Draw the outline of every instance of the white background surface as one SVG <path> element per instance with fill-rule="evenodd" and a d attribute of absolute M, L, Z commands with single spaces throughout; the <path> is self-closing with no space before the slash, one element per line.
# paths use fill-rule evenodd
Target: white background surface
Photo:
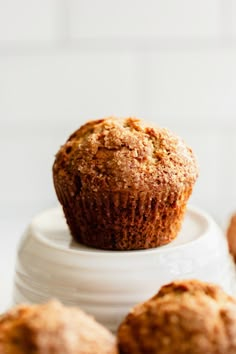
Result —
<path fill-rule="evenodd" d="M 25 227 L 35 213 L 57 204 L 51 178 L 51 168 L 55 153 L 71 132 L 88 119 L 112 115 L 123 116 L 134 115 L 167 127 L 181 135 L 193 148 L 199 160 L 200 174 L 191 202 L 209 212 L 223 226 L 232 211 L 236 210 L 236 119 L 236 3 L 232 0 L 72 0 L 0 0 L 0 159 L 1 163 L 0 186 L 0 229 L 1 233 L 0 256 L 0 311 L 10 302 L 16 245 Z"/>

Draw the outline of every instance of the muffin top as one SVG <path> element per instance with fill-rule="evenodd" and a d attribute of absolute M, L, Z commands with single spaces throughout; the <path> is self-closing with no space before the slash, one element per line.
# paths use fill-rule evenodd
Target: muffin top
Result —
<path fill-rule="evenodd" d="M 118 342 L 121 354 L 131 353 L 136 354 L 148 353 L 153 354 L 200 354 L 204 353 L 211 354 L 231 354 L 236 353 L 236 300 L 232 298 L 225 293 L 217 286 L 194 280 L 174 282 L 161 288 L 157 295 L 152 298 L 148 301 L 135 307 L 128 315 L 120 327 L 118 333 Z"/>
<path fill-rule="evenodd" d="M 0 354 L 7 354 L 92 354 L 96 353 L 107 354 L 117 354 L 117 350 L 115 346 L 115 340 L 112 334 L 86 314 L 77 308 L 64 307 L 60 302 L 54 300 L 42 305 L 22 305 L 14 308 L 0 317 Z"/>
<path fill-rule="evenodd" d="M 95 192 L 99 189 L 114 191 L 131 189 L 141 191 L 148 191 L 150 188 L 160 190 L 164 188 L 177 190 L 181 190 L 187 184 L 192 185 L 196 180 L 198 173 L 196 161 L 192 151 L 180 138 L 166 129 L 147 126 L 144 122 L 134 118 L 127 118 L 121 119 L 110 117 L 111 118 L 102 119 L 89 122 L 73 133 L 57 153 L 53 168 L 54 174 L 63 181 L 74 183 L 75 182 L 79 188 L 84 187 Z"/>

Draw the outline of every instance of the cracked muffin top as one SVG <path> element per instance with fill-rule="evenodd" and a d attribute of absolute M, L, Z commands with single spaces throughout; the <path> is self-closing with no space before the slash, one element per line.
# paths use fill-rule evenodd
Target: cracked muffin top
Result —
<path fill-rule="evenodd" d="M 77 308 L 67 307 L 63 306 L 60 302 L 54 300 L 45 304 L 39 305 L 19 305 L 0 317 L 0 354 L 92 354 L 96 353 L 107 354 L 118 354 L 116 347 L 115 340 L 112 334 L 89 316 Z"/>
<path fill-rule="evenodd" d="M 141 190 L 171 188 L 177 190 L 189 184 L 192 186 L 196 179 L 198 174 L 198 170 L 195 158 L 191 149 L 177 136 L 167 129 L 151 127 L 147 125 L 139 119 L 131 118 L 118 119 L 118 118 L 111 117 L 104 119 L 90 121 L 72 134 L 56 155 L 53 171 L 62 180 L 66 180 L 68 174 L 68 181 L 65 183 L 70 183 L 71 177 L 78 178 L 76 183 L 79 185 L 88 186 L 89 189 L 95 191 L 99 188 L 112 191 L 133 189 L 134 190 Z"/>
<path fill-rule="evenodd" d="M 121 354 L 131 353 L 136 354 L 146 353 L 151 354 L 200 354 L 204 353 L 211 354 L 232 354 L 236 353 L 236 300 L 229 296 L 220 288 L 214 285 L 205 283 L 195 280 L 177 281 L 162 287 L 160 291 L 152 298 L 148 301 L 136 306 L 128 315 L 120 327 L 118 333 L 118 342 Z"/>

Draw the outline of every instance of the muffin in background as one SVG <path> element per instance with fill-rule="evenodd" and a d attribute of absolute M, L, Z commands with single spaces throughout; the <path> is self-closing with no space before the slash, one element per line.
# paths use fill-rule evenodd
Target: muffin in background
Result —
<path fill-rule="evenodd" d="M 63 207 L 67 222 L 74 240 L 83 244 L 96 248 L 116 250 L 146 249 L 166 244 L 173 240 L 180 229 L 187 203 L 198 174 L 197 164 L 192 151 L 180 138 L 166 129 L 150 127 L 138 119 L 132 118 L 117 119 L 112 117 L 89 122 L 73 133 L 57 153 L 53 167 L 53 174 L 55 189 L 59 200 Z"/>
<path fill-rule="evenodd" d="M 235 262 L 236 260 L 236 213 L 235 213 L 231 216 L 230 221 L 227 230 L 227 234 L 226 232 L 228 244 L 230 253 L 231 253 L 234 258 Z"/>
<path fill-rule="evenodd" d="M 96 353 L 103 354 L 118 354 L 115 339 L 111 333 L 93 319 L 77 308 L 66 307 L 56 300 L 53 300 L 45 304 L 39 305 L 19 305 L 0 317 L 0 354 L 92 354 Z"/>
<path fill-rule="evenodd" d="M 229 296 L 220 288 L 214 285 L 205 283 L 195 280 L 187 280 L 174 282 L 162 287 L 158 293 L 151 299 L 143 303 L 138 305 L 129 313 L 120 326 L 118 330 L 118 343 L 120 354 L 201 354 L 205 353 L 210 354 L 236 354 L 236 300 Z"/>

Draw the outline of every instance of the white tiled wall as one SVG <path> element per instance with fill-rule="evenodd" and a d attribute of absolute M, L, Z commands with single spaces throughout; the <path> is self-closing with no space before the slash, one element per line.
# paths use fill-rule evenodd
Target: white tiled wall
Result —
<path fill-rule="evenodd" d="M 117 1 L 105 0 L 101 0 L 97 1 L 93 0 L 70 0 L 70 29 L 72 37 L 78 38 L 82 37 L 101 36 L 107 37 L 116 36 L 167 37 L 213 36 L 219 34 L 220 0 L 200 0 L 196 1 L 182 0 L 121 0 Z"/>
<path fill-rule="evenodd" d="M 23 0 L 19 1 L 15 0 L 0 0 L 0 40 L 4 41 L 31 40 L 52 40 L 61 38 L 62 32 L 64 30 L 63 25 L 63 20 L 62 11 L 64 11 L 64 4 L 63 0 L 42 0 L 38 1 L 32 0 Z"/>
<path fill-rule="evenodd" d="M 51 167 L 55 153 L 71 132 L 88 119 L 111 115 L 136 115 L 176 131 L 194 148 L 199 160 L 200 174 L 191 202 L 204 208 L 214 216 L 220 223 L 224 223 L 231 211 L 236 210 L 236 29 L 236 2 L 228 0 L 58 0 L 30 1 L 0 0 L 0 159 L 1 163 L 0 186 L 0 218 L 23 218 L 27 220 L 37 211 L 55 204 L 56 200 L 51 177 Z"/>

